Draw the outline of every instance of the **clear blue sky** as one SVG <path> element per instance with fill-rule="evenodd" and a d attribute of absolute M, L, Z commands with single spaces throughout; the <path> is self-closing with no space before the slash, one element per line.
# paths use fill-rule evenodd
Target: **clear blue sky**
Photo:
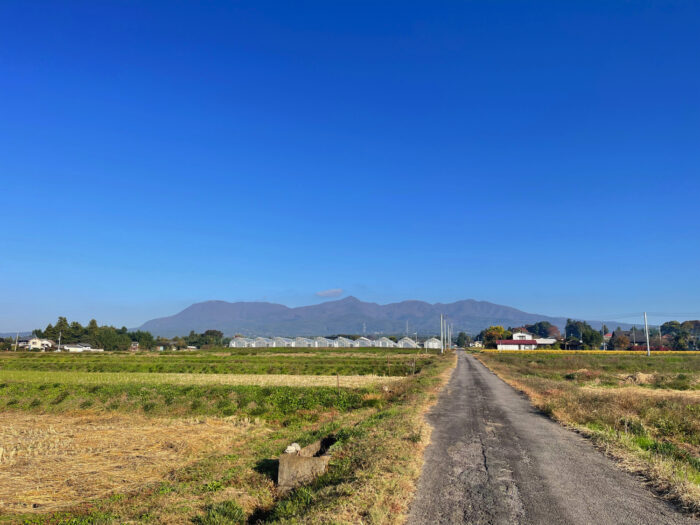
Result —
<path fill-rule="evenodd" d="M 0 227 L 0 331 L 35 328 L 62 316 L 130 327 L 202 300 L 268 300 L 297 306 L 328 299 L 315 294 L 329 288 L 381 303 L 413 298 L 434 302 L 473 298 L 511 305 L 532 312 L 590 318 L 649 310 L 660 318 L 700 318 L 700 3 L 694 2 L 249 2 L 5 1 L 0 4 Z"/>

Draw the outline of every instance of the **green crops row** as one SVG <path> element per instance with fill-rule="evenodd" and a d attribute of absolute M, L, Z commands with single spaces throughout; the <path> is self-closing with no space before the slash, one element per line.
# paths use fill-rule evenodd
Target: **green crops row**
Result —
<path fill-rule="evenodd" d="M 155 385 L 133 384 L 79 385 L 81 384 L 6 382 L 0 384 L 0 410 L 16 410 L 53 413 L 76 409 L 147 414 L 157 416 L 223 416 L 256 417 L 266 420 L 282 422 L 286 425 L 316 419 L 319 412 L 334 409 L 342 412 L 383 403 L 380 399 L 364 399 L 369 389 L 339 389 L 327 387 L 270 387 L 215 385 L 181 385 L 161 384 Z"/>
<path fill-rule="evenodd" d="M 277 374 L 300 375 L 383 375 L 404 376 L 414 373 L 414 360 L 410 357 L 375 357 L 307 356 L 218 356 L 202 354 L 192 356 L 170 355 L 159 355 L 155 356 L 107 354 L 93 355 L 28 354 L 16 354 L 0 358 L 0 370 L 71 371 L 100 372 L 190 373 L 215 374 Z M 415 360 L 415 373 L 420 372 L 424 367 L 432 364 L 434 357 L 423 357 Z"/>

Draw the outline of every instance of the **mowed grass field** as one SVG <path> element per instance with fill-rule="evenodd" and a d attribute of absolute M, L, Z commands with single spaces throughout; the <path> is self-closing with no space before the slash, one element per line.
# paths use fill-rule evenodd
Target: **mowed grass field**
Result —
<path fill-rule="evenodd" d="M 301 352 L 272 349 L 220 349 L 185 353 L 135 353 L 74 354 L 0 353 L 0 522 L 57 524 L 120 523 L 282 523 L 286 522 L 393 523 L 401 520 L 420 470 L 421 454 L 429 433 L 420 416 L 446 379 L 455 357 L 388 349 L 305 349 Z M 279 498 L 275 489 L 276 459 L 292 441 L 304 445 L 328 435 L 335 437 L 329 471 L 315 482 Z"/>
<path fill-rule="evenodd" d="M 632 470 L 646 475 L 662 493 L 694 512 L 700 512 L 700 353 L 680 352 L 676 353 L 660 352 L 648 357 L 644 353 L 562 352 L 530 351 L 508 352 L 486 351 L 476 355 L 482 362 L 507 382 L 526 393 L 538 408 L 563 423 L 577 428 Z"/>

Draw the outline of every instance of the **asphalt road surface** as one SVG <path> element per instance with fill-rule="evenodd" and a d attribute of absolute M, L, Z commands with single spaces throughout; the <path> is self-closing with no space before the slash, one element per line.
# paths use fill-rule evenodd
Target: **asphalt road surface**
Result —
<path fill-rule="evenodd" d="M 434 427 L 431 444 L 426 451 L 426 459 L 408 521 L 412 524 L 459 523 L 480 524 L 655 524 L 699 524 L 694 518 L 680 513 L 645 487 L 642 480 L 621 470 L 584 438 L 564 428 L 537 412 L 526 398 L 497 377 L 473 357 L 459 352 L 457 368 L 427 419 Z"/>

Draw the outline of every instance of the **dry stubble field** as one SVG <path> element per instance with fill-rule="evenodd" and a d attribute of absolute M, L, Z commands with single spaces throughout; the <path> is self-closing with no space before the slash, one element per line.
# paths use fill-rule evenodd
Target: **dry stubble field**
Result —
<path fill-rule="evenodd" d="M 388 351 L 295 353 L 261 349 L 255 354 L 220 351 L 165 355 L 124 354 L 72 355 L 9 353 L 0 356 L 0 523 L 94 523 L 282 523 L 294 519 L 301 522 L 392 523 L 402 520 L 421 462 L 421 453 L 428 435 L 420 415 L 444 380 L 454 357 Z M 293 440 L 303 445 L 330 434 L 336 439 L 328 473 L 312 484 L 279 498 L 275 489 L 276 458 Z"/>

